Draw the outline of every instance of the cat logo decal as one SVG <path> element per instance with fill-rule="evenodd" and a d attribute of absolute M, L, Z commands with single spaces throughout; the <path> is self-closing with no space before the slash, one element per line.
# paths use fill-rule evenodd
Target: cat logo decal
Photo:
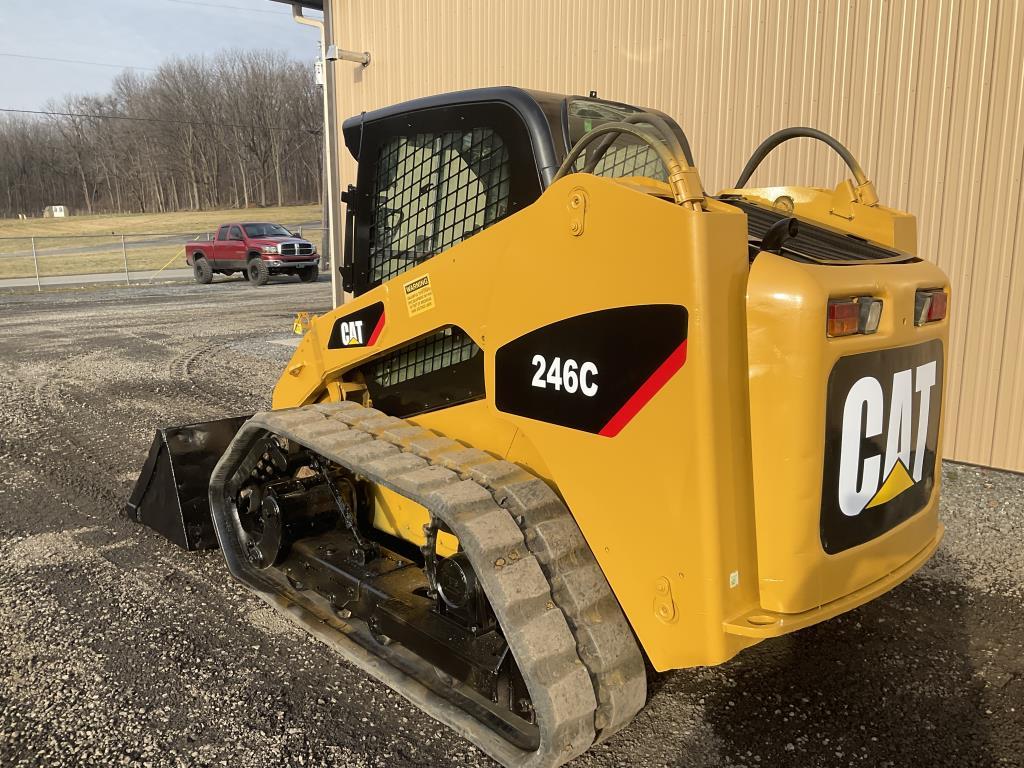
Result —
<path fill-rule="evenodd" d="M 941 405 L 943 351 L 941 342 L 937 340 L 913 346 L 870 352 L 839 358 L 829 378 L 826 416 L 825 457 L 821 505 L 821 541 L 826 552 L 834 554 L 867 541 L 891 529 L 921 510 L 929 501 L 934 483 Z"/>

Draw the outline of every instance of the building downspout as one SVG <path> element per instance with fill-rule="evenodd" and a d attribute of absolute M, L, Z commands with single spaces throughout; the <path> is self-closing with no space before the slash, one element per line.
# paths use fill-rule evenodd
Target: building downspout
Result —
<path fill-rule="evenodd" d="M 340 278 L 343 256 L 343 238 L 337 223 L 340 219 L 337 209 L 337 202 L 340 198 L 339 164 L 335 162 L 337 147 L 337 108 L 335 96 L 335 78 L 334 63 L 339 60 L 355 62 L 365 67 L 369 65 L 370 57 L 366 52 L 339 51 L 333 41 L 331 17 L 332 0 L 324 0 L 324 20 L 304 17 L 301 3 L 291 3 L 292 19 L 300 24 L 316 28 L 320 32 L 321 59 L 324 79 L 323 90 L 324 151 L 324 163 L 326 182 L 325 194 L 327 213 L 325 224 L 327 231 L 324 241 L 328 244 L 331 265 L 331 281 L 332 307 L 336 308 L 345 301 Z"/>

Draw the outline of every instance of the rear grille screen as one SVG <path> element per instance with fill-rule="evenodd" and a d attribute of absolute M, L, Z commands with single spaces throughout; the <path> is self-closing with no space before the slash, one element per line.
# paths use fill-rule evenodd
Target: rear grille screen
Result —
<path fill-rule="evenodd" d="M 499 136 L 489 127 L 469 130 L 395 137 L 380 147 L 373 189 L 373 211 L 369 248 L 370 283 L 379 284 L 411 268 L 500 220 L 509 212 L 511 166 L 507 149 Z"/>
<path fill-rule="evenodd" d="M 781 250 L 782 255 L 798 261 L 831 264 L 850 264 L 862 262 L 880 261 L 894 263 L 917 261 L 916 257 L 886 248 L 852 236 L 831 231 L 800 220 L 797 236 L 786 240 Z M 789 215 L 751 202 L 723 195 L 722 201 L 742 209 L 747 214 L 749 239 L 758 244 L 771 226 Z"/>

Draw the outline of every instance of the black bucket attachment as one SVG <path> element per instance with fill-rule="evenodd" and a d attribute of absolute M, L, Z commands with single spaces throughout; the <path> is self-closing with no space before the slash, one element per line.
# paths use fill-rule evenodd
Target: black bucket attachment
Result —
<path fill-rule="evenodd" d="M 126 516 L 153 529 L 179 546 L 189 551 L 218 547 L 211 519 L 209 504 L 209 483 L 213 469 L 237 432 L 251 416 L 240 416 L 176 427 L 159 428 L 134 489 L 125 507 Z"/>

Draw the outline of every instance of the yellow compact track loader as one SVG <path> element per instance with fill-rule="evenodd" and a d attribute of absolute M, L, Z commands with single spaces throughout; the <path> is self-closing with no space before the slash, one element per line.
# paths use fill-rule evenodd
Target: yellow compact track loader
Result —
<path fill-rule="evenodd" d="M 854 157 L 832 137 L 806 127 L 781 131 L 758 147 L 735 187 L 712 197 L 702 186 L 683 130 L 664 113 L 606 101 L 502 87 L 433 96 L 346 120 L 344 142 L 358 161 L 358 181 L 348 189 L 344 281 L 355 300 L 314 319 L 275 388 L 271 412 L 159 431 L 128 510 L 188 549 L 219 544 L 232 575 L 365 670 L 508 766 L 559 766 L 625 726 L 646 703 L 645 657 L 657 671 L 723 663 L 745 648 L 846 612 L 893 588 L 920 567 L 937 546 L 941 407 L 949 284 L 942 271 L 917 256 L 914 217 L 882 206 Z M 794 137 L 818 138 L 839 153 L 853 175 L 831 190 L 799 187 L 744 188 L 757 165 L 777 144 Z"/>

